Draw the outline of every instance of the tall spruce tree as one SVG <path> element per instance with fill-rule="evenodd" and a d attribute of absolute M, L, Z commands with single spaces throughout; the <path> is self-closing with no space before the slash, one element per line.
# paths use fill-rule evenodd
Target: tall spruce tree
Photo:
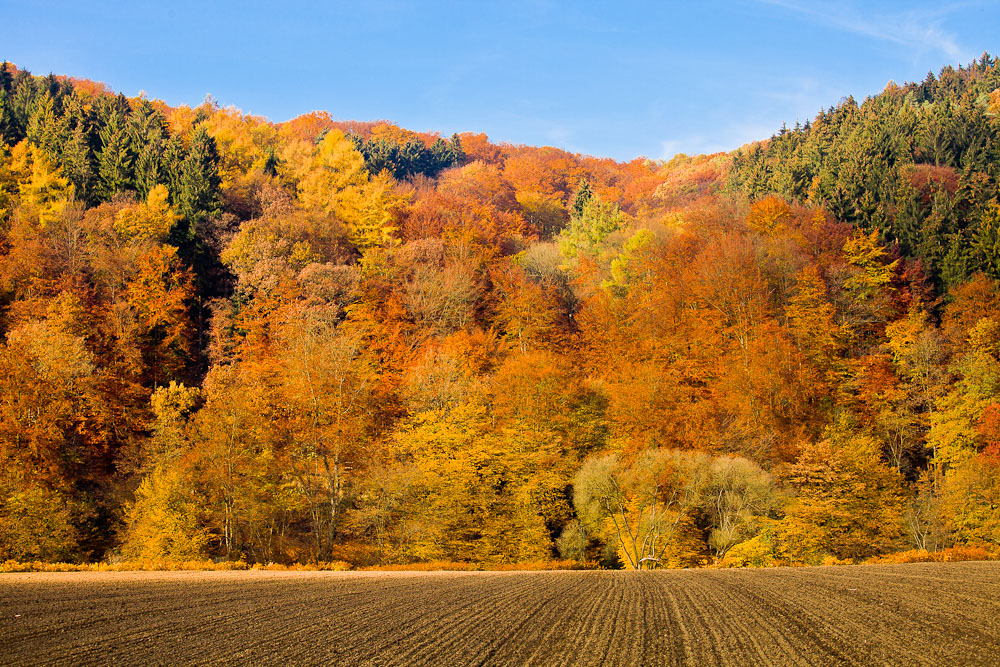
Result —
<path fill-rule="evenodd" d="M 464 149 L 462 145 L 460 137 L 457 133 L 453 133 L 449 142 L 449 146 L 452 156 L 452 163 L 448 166 L 456 166 L 460 165 L 464 162 L 466 157 Z"/>
<path fill-rule="evenodd" d="M 9 65 L 5 60 L 0 66 L 0 141 L 9 142 L 10 138 L 8 135 L 12 121 L 11 97 L 13 80 L 9 70 Z"/>
<path fill-rule="evenodd" d="M 61 162 L 65 175 L 73 183 L 77 197 L 90 205 L 96 202 L 94 195 L 94 127 L 92 105 L 77 90 L 73 94 L 63 99 L 63 117 L 67 133 L 67 138 L 64 144 Z"/>
<path fill-rule="evenodd" d="M 81 122 L 70 133 L 69 137 L 64 146 L 61 161 L 64 174 L 74 186 L 76 197 L 88 203 L 93 203 L 94 176 L 92 164 L 92 158 L 87 131 Z"/>
<path fill-rule="evenodd" d="M 12 88 L 13 78 L 10 72 L 10 65 L 8 61 L 4 61 L 0 66 L 0 90 L 9 94 Z"/>
<path fill-rule="evenodd" d="M 163 184 L 168 188 L 171 202 L 177 206 L 180 197 L 182 174 L 186 153 L 181 136 L 175 135 L 165 141 L 161 163 L 161 176 Z"/>
<path fill-rule="evenodd" d="M 13 145 L 19 142 L 26 137 L 28 125 L 36 106 L 37 92 L 34 78 L 22 70 L 17 73 L 12 82 L 9 104 L 9 123 L 5 140 L 8 144 Z"/>
<path fill-rule="evenodd" d="M 10 136 L 12 127 L 12 115 L 10 95 L 8 91 L 0 88 L 0 141 L 7 142 L 11 140 Z"/>
<path fill-rule="evenodd" d="M 118 108 L 111 110 L 104 126 L 100 132 L 101 149 L 98 158 L 98 175 L 97 194 L 103 199 L 108 200 L 118 193 L 133 188 L 133 157 L 130 150 L 130 143 L 124 117 Z"/>
<path fill-rule="evenodd" d="M 218 191 L 220 180 L 218 173 L 218 162 L 219 158 L 216 143 L 203 125 L 198 125 L 192 133 L 189 150 L 181 166 L 177 203 L 179 211 L 186 219 L 195 224 L 208 216 L 217 214 L 220 208 L 220 203 Z"/>
<path fill-rule="evenodd" d="M 216 142 L 203 125 L 199 123 L 191 133 L 189 147 L 182 161 L 172 165 L 167 161 L 175 159 L 179 144 L 170 140 L 164 160 L 168 165 L 167 172 L 171 180 L 175 180 L 174 201 L 182 218 L 173 227 L 170 237 L 170 243 L 178 247 L 180 256 L 194 269 L 202 293 L 213 297 L 221 294 L 226 282 L 226 272 L 218 256 L 218 249 L 209 240 L 208 222 L 221 211 L 221 202 L 219 194 L 220 178 L 218 174 L 218 163 L 219 159 Z"/>
<path fill-rule="evenodd" d="M 54 164 L 62 164 L 64 145 L 69 138 L 70 132 L 66 117 L 57 112 L 55 102 L 52 96 L 47 93 L 38 99 L 35 110 L 29 121 L 26 138 L 38 147 L 49 161 Z"/>
<path fill-rule="evenodd" d="M 144 98 L 133 110 L 129 118 L 128 129 L 131 151 L 135 155 L 134 170 L 134 186 L 140 198 L 145 199 L 152 188 L 164 181 L 162 170 L 163 153 L 167 138 L 166 119 Z"/>

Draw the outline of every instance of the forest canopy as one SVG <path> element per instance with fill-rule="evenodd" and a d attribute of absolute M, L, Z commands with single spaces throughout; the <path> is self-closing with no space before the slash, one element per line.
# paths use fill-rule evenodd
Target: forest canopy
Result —
<path fill-rule="evenodd" d="M 814 120 L 730 153 L 622 163 L 558 150 L 492 142 L 482 133 L 441 137 L 382 122 L 338 121 L 319 111 L 279 124 L 207 101 L 195 108 L 117 94 L 92 81 L 31 74 L 6 62 L 0 69 L 0 561 L 242 560 L 251 564 L 344 561 L 356 566 L 441 561 L 512 564 L 561 559 L 622 568 L 851 562 L 904 550 L 1000 543 L 1000 67 L 986 54 L 971 64 L 821 111 Z"/>

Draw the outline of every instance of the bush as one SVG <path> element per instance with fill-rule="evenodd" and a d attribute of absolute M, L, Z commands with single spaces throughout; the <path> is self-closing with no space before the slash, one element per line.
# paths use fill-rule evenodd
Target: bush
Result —
<path fill-rule="evenodd" d="M 724 558 L 718 563 L 718 567 L 772 567 L 780 564 L 775 555 L 774 539 L 770 531 L 766 530 L 752 538 L 736 545 L 729 549 Z"/>
<path fill-rule="evenodd" d="M 352 567 L 350 563 L 343 561 L 328 561 L 330 562 L 307 563 L 279 564 L 281 563 L 254 564 L 251 569 L 255 570 L 272 571 L 348 571 Z"/>
<path fill-rule="evenodd" d="M 867 560 L 868 563 L 896 564 L 926 562 L 951 562 L 1000 560 L 1000 548 L 996 545 L 968 545 L 949 548 L 939 551 L 929 551 L 921 549 L 911 550 L 889 554 Z"/>
<path fill-rule="evenodd" d="M 106 563 L 86 563 L 44 562 L 39 561 L 23 562 L 8 560 L 0 565 L 0 572 L 87 572 L 128 571 L 221 571 L 250 569 L 248 564 L 242 561 L 225 561 L 217 563 L 208 560 L 171 561 L 145 559 Z"/>
<path fill-rule="evenodd" d="M 473 563 L 448 561 L 431 561 L 405 564 L 389 564 L 372 566 L 361 568 L 366 571 L 473 571 L 483 569 L 481 565 Z"/>
<path fill-rule="evenodd" d="M 24 560 L 60 560 L 72 557 L 77 544 L 77 535 L 72 523 L 72 512 L 67 498 L 38 486 L 31 486 L 7 496 L 0 486 L 0 558 Z"/>
<path fill-rule="evenodd" d="M 597 569 L 597 564 L 583 562 L 573 559 L 561 560 L 537 561 L 532 562 L 492 565 L 483 567 L 484 570 L 493 571 L 543 571 L 566 570 L 586 570 Z"/>

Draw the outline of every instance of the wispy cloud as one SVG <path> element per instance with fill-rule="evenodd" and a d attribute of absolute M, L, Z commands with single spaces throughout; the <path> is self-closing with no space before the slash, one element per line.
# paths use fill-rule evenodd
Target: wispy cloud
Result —
<path fill-rule="evenodd" d="M 817 23 L 918 51 L 932 50 L 946 54 L 952 61 L 962 61 L 970 57 L 957 42 L 955 36 L 939 26 L 941 17 L 963 8 L 982 3 L 974 2 L 960 2 L 940 5 L 932 9 L 915 9 L 891 13 L 877 13 L 866 10 L 862 12 L 845 2 L 803 2 L 799 0 L 757 0 L 762 4 L 776 6 L 799 14 Z"/>

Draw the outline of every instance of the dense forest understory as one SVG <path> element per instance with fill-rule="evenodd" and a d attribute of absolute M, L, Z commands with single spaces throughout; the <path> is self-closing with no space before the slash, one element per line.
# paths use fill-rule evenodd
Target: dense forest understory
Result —
<path fill-rule="evenodd" d="M 6 62 L 0 72 L 0 561 L 214 560 L 268 563 L 343 561 L 355 565 L 448 561 L 504 564 L 561 559 L 628 567 L 846 562 L 907 550 L 1000 544 L 1000 70 L 986 54 L 973 64 L 824 110 L 813 121 L 728 154 L 621 163 L 544 148 L 492 143 L 482 133 L 438 137 L 379 122 L 337 122 L 319 111 L 279 124 L 207 101 L 196 108 L 122 96 L 88 80 L 35 76 Z"/>

